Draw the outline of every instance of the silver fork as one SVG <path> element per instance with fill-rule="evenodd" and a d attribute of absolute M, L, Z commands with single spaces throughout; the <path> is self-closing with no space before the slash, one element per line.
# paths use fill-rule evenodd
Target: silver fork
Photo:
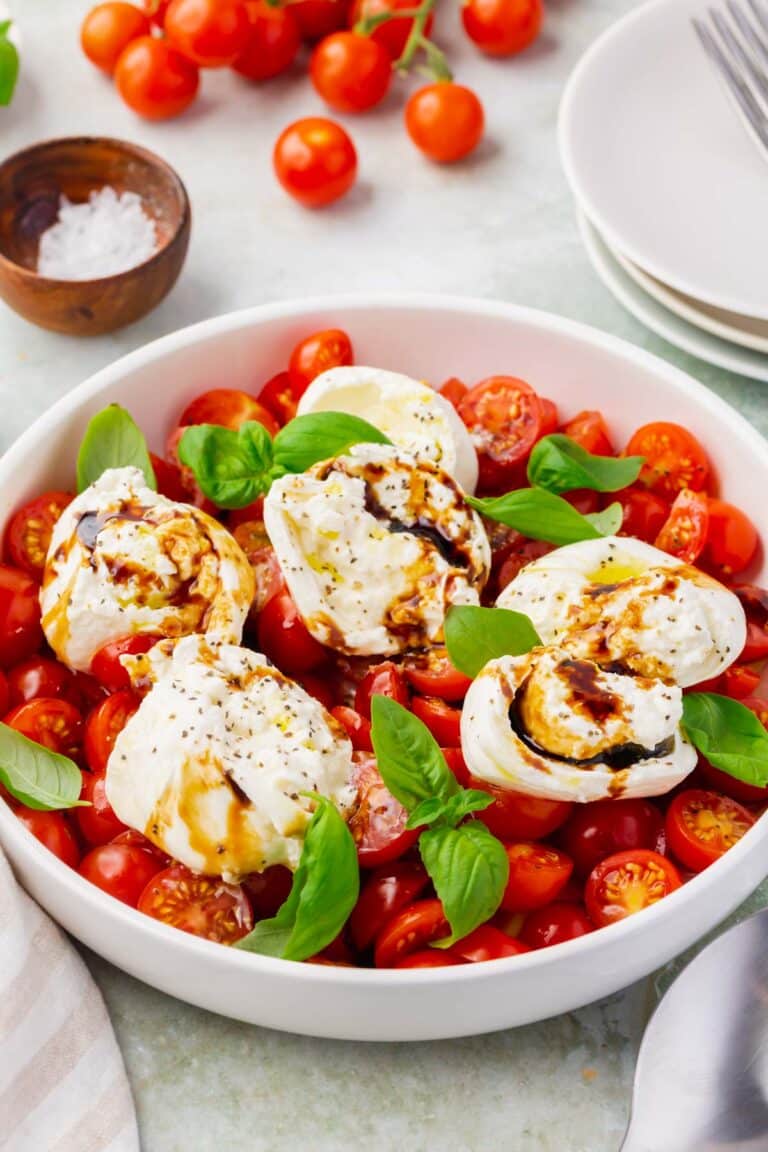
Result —
<path fill-rule="evenodd" d="M 709 8 L 709 22 L 696 18 L 692 18 L 692 24 L 705 51 L 717 70 L 735 104 L 745 126 L 764 158 L 768 158 L 768 15 L 760 0 L 747 0 L 744 5 L 735 0 L 726 0 L 725 11 Z"/>

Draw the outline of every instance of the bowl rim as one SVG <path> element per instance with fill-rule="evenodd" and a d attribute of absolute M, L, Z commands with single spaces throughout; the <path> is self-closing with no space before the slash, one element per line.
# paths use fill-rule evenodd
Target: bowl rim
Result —
<path fill-rule="evenodd" d="M 227 947 L 191 935 L 142 914 L 105 893 L 57 859 L 16 818 L 8 803 L 0 800 L 0 830 L 47 878 L 64 887 L 69 898 L 86 903 L 92 916 L 115 917 L 127 928 L 176 950 L 180 959 L 211 961 L 255 979 L 261 974 L 312 982 L 329 982 L 343 987 L 376 989 L 479 981 L 536 967 L 547 969 L 571 957 L 599 954 L 601 942 L 617 944 L 664 923 L 692 900 L 706 900 L 706 894 L 727 871 L 735 873 L 758 840 L 768 841 L 768 813 L 759 818 L 743 838 L 721 859 L 638 916 L 630 917 L 559 945 L 507 958 L 434 969 L 386 969 L 324 966 L 275 958 Z M 740 412 L 685 372 L 642 348 L 581 322 L 536 309 L 500 301 L 450 295 L 387 292 L 356 295 L 313 296 L 258 305 L 192 324 L 151 342 L 108 365 L 82 382 L 38 418 L 0 458 L 0 489 L 21 468 L 30 448 L 44 442 L 47 434 L 101 393 L 143 366 L 216 335 L 311 313 L 408 310 L 479 315 L 522 323 L 544 331 L 567 336 L 619 356 L 665 379 L 670 386 L 719 418 L 726 427 L 737 428 L 758 452 L 766 452 L 766 441 Z"/>
<path fill-rule="evenodd" d="M 156 153 L 138 144 L 110 136 L 80 135 L 49 138 L 27 146 L 0 161 L 0 175 L 6 166 L 60 145 L 81 145 L 89 148 L 95 145 L 110 145 L 145 162 L 148 166 L 161 171 L 175 191 L 180 201 L 181 211 L 169 236 L 146 260 L 121 272 L 102 277 L 87 279 L 64 279 L 44 276 L 33 270 L 12 260 L 0 250 L 0 272 L 14 275 L 29 285 L 74 291 L 79 287 L 86 289 L 96 287 L 106 289 L 123 281 L 128 277 L 141 276 L 162 259 L 183 234 L 191 229 L 192 215 L 191 202 L 184 182 L 172 165 Z"/>

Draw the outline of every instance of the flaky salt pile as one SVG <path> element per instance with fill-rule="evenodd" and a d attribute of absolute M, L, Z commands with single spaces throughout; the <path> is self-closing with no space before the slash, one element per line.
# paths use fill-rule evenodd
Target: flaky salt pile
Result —
<path fill-rule="evenodd" d="M 132 192 L 118 193 L 108 186 L 90 194 L 88 202 L 73 205 L 66 197 L 61 197 L 57 221 L 40 236 L 37 271 L 41 276 L 64 280 L 91 280 L 124 272 L 146 261 L 157 249 L 156 223 L 144 212 L 140 196 Z"/>

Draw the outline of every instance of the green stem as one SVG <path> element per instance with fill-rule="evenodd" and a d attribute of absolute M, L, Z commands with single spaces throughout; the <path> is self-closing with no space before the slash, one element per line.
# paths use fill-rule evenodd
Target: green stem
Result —
<path fill-rule="evenodd" d="M 384 12 L 363 18 L 354 25 L 353 31 L 359 35 L 368 36 L 379 27 L 389 22 L 393 19 L 416 19 L 420 13 L 420 7 Z"/>
<path fill-rule="evenodd" d="M 414 57 L 424 41 L 424 30 L 435 5 L 435 0 L 423 0 L 414 12 L 413 24 L 401 56 L 395 61 L 394 66 L 397 70 L 405 72 L 410 66 Z"/>

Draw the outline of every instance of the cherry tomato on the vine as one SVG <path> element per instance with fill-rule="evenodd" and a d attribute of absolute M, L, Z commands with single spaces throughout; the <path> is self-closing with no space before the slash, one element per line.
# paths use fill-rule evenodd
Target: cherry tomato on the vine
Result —
<path fill-rule="evenodd" d="M 8 555 L 12 563 L 37 579 L 41 580 L 54 526 L 73 498 L 69 492 L 50 491 L 29 502 L 17 511 L 8 524 L 5 539 Z"/>
<path fill-rule="evenodd" d="M 306 207 L 322 207 L 345 195 L 355 182 L 357 168 L 357 156 L 352 140 L 340 125 L 324 117 L 307 117 L 291 124 L 281 133 L 274 147 L 273 162 L 278 180 L 287 192 Z"/>
<path fill-rule="evenodd" d="M 201 67 L 214 68 L 231 65 L 237 58 L 245 46 L 249 31 L 248 16 L 244 0 L 171 0 L 164 17 L 164 30 L 169 42 L 188 59 Z"/>
<path fill-rule="evenodd" d="M 411 95 L 406 106 L 405 123 L 410 138 L 419 150 L 437 163 L 453 163 L 463 158 L 475 149 L 484 133 L 484 111 L 480 100 L 470 88 L 448 81 L 439 81 L 419 89 Z"/>
<path fill-rule="evenodd" d="M 115 0 L 95 6 L 86 16 L 81 27 L 81 46 L 85 55 L 96 67 L 111 75 L 124 48 L 134 39 L 151 34 L 150 19 L 133 4 Z"/>
<path fill-rule="evenodd" d="M 329 369 L 354 364 L 354 355 L 351 340 L 347 333 L 339 329 L 328 329 L 314 333 L 303 339 L 292 350 L 289 363 L 289 377 L 294 394 L 297 399 L 301 397 L 311 382 L 319 375 Z"/>
<path fill-rule="evenodd" d="M 362 36 L 350 31 L 339 31 L 321 40 L 312 53 L 310 68 L 311 81 L 321 98 L 334 110 L 347 113 L 364 111 L 381 102 L 389 89 L 393 73 L 391 56 L 373 37 Z"/>
<path fill-rule="evenodd" d="M 397 12 L 411 10 L 416 6 L 409 0 L 355 0 L 350 17 L 350 26 L 354 27 L 360 22 L 392 12 L 394 16 L 371 31 L 370 38 L 379 43 L 388 53 L 392 60 L 398 59 L 402 54 L 414 23 L 412 16 L 397 17 Z M 424 26 L 423 34 L 427 39 L 431 36 L 434 20 L 434 12 L 430 12 Z"/>
<path fill-rule="evenodd" d="M 280 74 L 290 67 L 297 55 L 301 44 L 301 35 L 293 7 L 276 7 L 264 0 L 256 0 L 247 4 L 249 31 L 243 48 L 232 65 L 237 73 L 252 81 L 262 81 Z"/>
<path fill-rule="evenodd" d="M 199 86 L 199 73 L 197 67 L 185 56 L 170 45 L 166 40 L 145 36 L 132 41 L 120 56 L 115 69 L 115 84 L 122 99 L 137 114 L 149 120 L 160 120 L 174 117 L 182 113 L 195 99 Z"/>
<path fill-rule="evenodd" d="M 517 53 L 529 46 L 538 36 L 543 18 L 543 0 L 466 0 L 461 9 L 464 28 L 467 34 L 482 51 L 491 56 L 505 56 Z"/>
<path fill-rule="evenodd" d="M 154 26 L 162 30 L 167 10 L 170 4 L 171 0 L 141 0 L 141 6 L 144 12 L 148 15 Z"/>

